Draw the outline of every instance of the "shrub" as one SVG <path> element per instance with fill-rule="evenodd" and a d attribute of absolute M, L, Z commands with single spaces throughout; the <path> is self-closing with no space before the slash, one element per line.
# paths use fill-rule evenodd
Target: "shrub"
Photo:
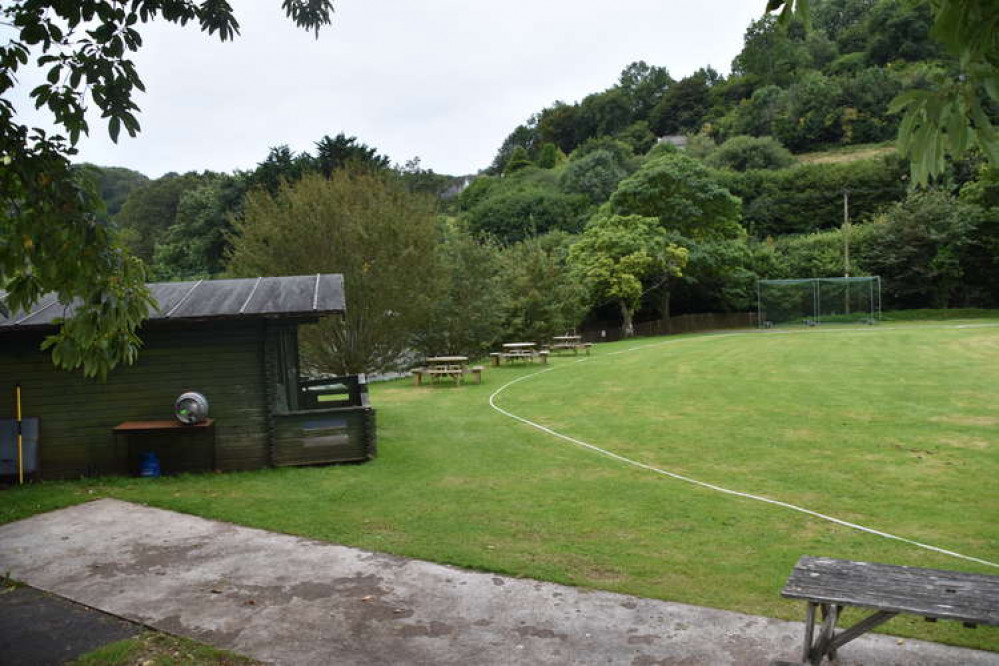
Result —
<path fill-rule="evenodd" d="M 726 141 L 706 159 L 706 163 L 715 167 L 744 171 L 752 169 L 779 169 L 788 167 L 794 163 L 794 156 L 776 140 L 771 137 L 736 136 Z"/>

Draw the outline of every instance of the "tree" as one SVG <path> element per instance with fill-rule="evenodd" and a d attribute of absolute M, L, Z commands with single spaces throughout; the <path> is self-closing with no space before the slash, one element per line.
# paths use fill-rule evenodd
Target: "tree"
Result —
<path fill-rule="evenodd" d="M 902 93 L 893 100 L 889 110 L 893 113 L 904 112 L 898 135 L 899 151 L 910 159 L 913 181 L 922 185 L 945 171 L 947 157 L 958 159 L 977 146 L 994 165 L 999 165 L 999 133 L 992 124 L 986 102 L 999 103 L 999 39 L 999 17 L 994 0 L 929 0 L 933 16 L 932 36 L 943 45 L 947 52 L 958 59 L 960 77 L 939 75 L 932 90 L 910 90 Z M 766 11 L 780 10 L 780 19 L 786 24 L 795 16 L 800 17 L 806 26 L 810 23 L 810 0 L 767 0 Z"/>
<path fill-rule="evenodd" d="M 586 314 L 586 291 L 568 266 L 568 251 L 575 237 L 560 231 L 525 240 L 508 247 L 502 253 L 503 281 L 507 291 L 507 302 L 503 330 L 511 339 L 546 340 L 574 329 Z"/>
<path fill-rule="evenodd" d="M 232 231 L 231 218 L 240 214 L 243 198 L 248 186 L 246 177 L 241 175 L 232 176 L 225 174 L 206 174 L 198 185 L 184 192 L 177 203 L 175 216 L 172 223 L 156 244 L 152 264 L 152 273 L 156 279 L 204 279 L 221 273 L 224 269 L 224 256 L 229 247 L 229 242 Z"/>
<path fill-rule="evenodd" d="M 334 171 L 349 166 L 376 170 L 389 168 L 390 158 L 378 154 L 376 149 L 359 142 L 356 137 L 348 137 L 342 132 L 335 137 L 325 136 L 316 143 L 316 154 L 314 160 L 315 165 L 319 172 L 327 177 Z"/>
<path fill-rule="evenodd" d="M 606 201 L 616 189 L 620 181 L 626 177 L 627 173 L 620 165 L 612 153 L 606 150 L 597 150 L 569 163 L 561 175 L 559 183 L 562 190 L 569 193 L 586 195 L 591 202 L 598 205 Z"/>
<path fill-rule="evenodd" d="M 653 131 L 661 136 L 686 132 L 691 133 L 699 130 L 710 107 L 710 86 L 717 82 L 718 76 L 714 70 L 709 68 L 700 70 L 671 86 L 650 114 L 649 123 Z"/>
<path fill-rule="evenodd" d="M 398 367 L 415 334 L 424 327 L 435 284 L 436 204 L 432 197 L 408 193 L 400 181 L 385 174 L 346 169 L 333 172 L 328 180 L 318 174 L 308 174 L 296 183 L 283 185 L 275 196 L 263 190 L 250 191 L 245 200 L 243 218 L 235 222 L 228 268 L 232 276 L 295 275 L 310 273 L 343 273 L 347 308 L 345 316 L 330 318 L 302 335 L 305 362 L 318 371 L 346 374 L 389 370 Z"/>
<path fill-rule="evenodd" d="M 121 231 L 121 241 L 132 253 L 148 264 L 152 263 L 155 246 L 169 227 L 174 223 L 179 202 L 184 193 L 197 187 L 202 181 L 202 177 L 195 173 L 182 174 L 170 173 L 151 181 L 133 191 L 123 204 L 114 221 Z"/>
<path fill-rule="evenodd" d="M 727 168 L 739 171 L 745 171 L 751 169 L 781 169 L 792 165 L 795 160 L 791 153 L 776 140 L 771 137 L 759 137 L 737 136 L 728 140 L 711 153 L 706 162 L 711 166 L 718 168 Z"/>
<path fill-rule="evenodd" d="M 674 82 L 667 69 L 662 67 L 648 65 L 645 61 L 637 61 L 625 67 L 620 74 L 618 86 L 630 100 L 632 117 L 645 119 L 668 89 Z"/>
<path fill-rule="evenodd" d="M 473 233 L 489 235 L 502 243 L 516 242 L 532 236 L 556 230 L 576 232 L 582 227 L 581 214 L 588 209 L 589 200 L 584 196 L 564 193 L 552 188 L 542 187 L 536 184 L 515 185 L 511 187 L 500 187 L 468 211 L 465 216 Z"/>
<path fill-rule="evenodd" d="M 493 175 L 498 175 L 503 173 L 515 150 L 522 147 L 529 155 L 540 141 L 537 116 L 533 116 L 526 124 L 519 125 L 505 139 L 487 172 Z"/>
<path fill-rule="evenodd" d="M 283 183 L 296 181 L 300 179 L 306 174 L 315 170 L 313 157 L 307 153 L 295 154 L 286 144 L 270 148 L 267 156 L 248 176 L 250 187 L 261 186 L 274 195 Z"/>
<path fill-rule="evenodd" d="M 536 162 L 537 166 L 543 169 L 552 169 L 564 163 L 567 159 L 566 155 L 555 145 L 551 143 L 546 143 L 541 146 Z"/>
<path fill-rule="evenodd" d="M 999 272 L 999 168 L 982 165 L 976 179 L 965 184 L 960 190 L 960 201 L 977 206 L 982 210 L 971 233 L 973 242 L 969 244 L 962 257 L 965 293 L 971 302 L 981 307 L 999 307 L 999 280 L 995 280 Z"/>
<path fill-rule="evenodd" d="M 579 105 L 577 117 L 577 131 L 576 136 L 578 141 L 593 137 L 616 134 L 630 124 L 632 119 L 631 101 L 626 93 L 618 88 L 611 88 L 601 93 L 591 94 L 584 98 Z"/>
<path fill-rule="evenodd" d="M 615 138 L 629 145 L 636 154 L 644 154 L 656 144 L 656 137 L 645 120 L 638 120 L 613 136 Z"/>
<path fill-rule="evenodd" d="M 504 168 L 503 173 L 508 174 L 514 173 L 533 164 L 526 149 L 522 146 L 516 146 L 513 150 Z"/>
<path fill-rule="evenodd" d="M 698 161 L 674 150 L 649 159 L 636 173 L 622 181 L 610 199 L 610 209 L 620 215 L 633 215 L 657 218 L 672 247 L 684 250 L 684 261 L 674 270 L 666 271 L 659 285 L 660 309 L 663 317 L 670 316 L 670 303 L 674 285 L 673 279 L 681 276 L 689 249 L 694 243 L 741 238 L 745 233 L 738 221 L 740 216 L 741 202 L 721 185 L 710 171 Z"/>
<path fill-rule="evenodd" d="M 414 347 L 427 356 L 447 354 L 456 354 L 477 357 L 488 351 L 502 337 L 507 295 L 499 247 L 488 239 L 478 240 L 466 230 L 452 223 L 444 223 L 436 249 L 437 265 L 425 324 L 417 331 L 414 340 Z"/>
<path fill-rule="evenodd" d="M 767 15 L 753 22 L 745 33 L 743 49 L 732 62 L 732 70 L 734 75 L 752 77 L 762 85 L 786 86 L 793 82 L 801 71 L 810 68 L 812 64 L 811 57 L 803 39 L 804 32 L 800 23 L 782 29 L 775 17 Z"/>
<path fill-rule="evenodd" d="M 697 240 L 721 239 L 738 237 L 743 231 L 738 222 L 740 215 L 740 201 L 719 183 L 710 170 L 698 161 L 681 153 L 674 152 L 649 160 L 635 173 L 622 181 L 610 199 L 611 208 L 616 214 L 656 217 L 664 230 Z"/>
<path fill-rule="evenodd" d="M 92 180 L 105 207 L 101 220 L 109 220 L 115 217 L 131 193 L 136 189 L 149 182 L 149 178 L 138 172 L 130 169 L 119 167 L 105 167 L 84 163 L 76 167 L 84 172 L 86 178 Z"/>
<path fill-rule="evenodd" d="M 787 89 L 786 104 L 773 122 L 773 133 L 784 145 L 795 151 L 803 151 L 818 145 L 838 142 L 842 136 L 843 128 L 841 123 L 842 111 L 842 89 L 837 81 L 817 71 L 808 71 Z"/>
<path fill-rule="evenodd" d="M 857 259 L 868 272 L 881 276 L 884 281 L 884 298 L 893 307 L 908 308 L 926 307 L 943 308 L 964 305 L 962 256 L 973 241 L 972 233 L 981 214 L 981 208 L 959 201 L 943 191 L 914 192 L 876 219 L 873 225 L 873 238 Z"/>
<path fill-rule="evenodd" d="M 40 0 L 10 0 L 0 12 L 4 24 L 13 28 L 14 34 L 0 49 L 0 205 L 5 213 L 0 219 L 0 287 L 6 292 L 1 307 L 6 310 L 29 309 L 45 292 L 55 292 L 64 304 L 79 299 L 76 315 L 45 341 L 57 366 L 69 369 L 82 368 L 85 375 L 102 377 L 120 363 L 132 363 L 141 344 L 135 333 L 152 304 L 141 263 L 115 244 L 115 237 L 99 219 L 100 201 L 69 162 L 80 136 L 89 132 L 86 101 L 90 98 L 105 119 L 111 139 L 116 140 L 123 126 L 132 137 L 140 130 L 132 94 L 144 87 L 130 56 L 142 47 L 139 25 L 158 20 L 183 25 L 194 21 L 200 29 L 225 41 L 238 34 L 238 25 L 228 3 L 185 0 L 136 0 L 128 4 L 109 0 L 46 1 Z M 18 122 L 12 96 L 18 71 L 32 60 L 47 71 L 46 81 L 29 92 L 37 107 L 45 106 L 67 136 L 52 135 Z M 286 15 L 299 26 L 314 31 L 331 22 L 332 0 L 282 0 Z"/>
<path fill-rule="evenodd" d="M 625 338 L 634 335 L 633 315 L 643 293 L 643 280 L 655 276 L 680 275 L 687 258 L 687 250 L 667 241 L 667 235 L 660 225 L 658 218 L 632 215 L 597 214 L 589 223 L 578 241 L 570 248 L 569 261 L 581 282 L 587 286 L 594 300 L 608 300 L 617 303 L 621 312 Z"/>

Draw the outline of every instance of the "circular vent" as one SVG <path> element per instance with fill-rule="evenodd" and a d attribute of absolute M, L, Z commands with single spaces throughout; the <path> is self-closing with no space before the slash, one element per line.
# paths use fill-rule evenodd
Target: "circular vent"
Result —
<path fill-rule="evenodd" d="M 186 392 L 179 396 L 175 402 L 175 415 L 178 421 L 186 425 L 192 425 L 202 422 L 207 418 L 209 406 L 207 400 L 204 395 L 196 392 Z"/>

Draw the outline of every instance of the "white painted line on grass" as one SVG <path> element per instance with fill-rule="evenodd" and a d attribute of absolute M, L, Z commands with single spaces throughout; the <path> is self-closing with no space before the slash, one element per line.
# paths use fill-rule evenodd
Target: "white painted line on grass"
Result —
<path fill-rule="evenodd" d="M 796 505 L 767 497 L 734 490 L 702 481 L 634 460 L 576 438 L 564 434 L 499 407 L 495 401 L 496 397 L 509 387 L 526 380 L 556 370 L 556 366 L 516 378 L 501 386 L 489 396 L 489 404 L 496 411 L 510 418 L 560 439 L 631 466 L 722 493 L 786 508 L 845 527 L 900 542 L 945 555 L 992 567 L 999 568 L 999 563 L 959 553 L 847 521 Z M 683 342 L 749 335 L 766 335 L 770 333 L 746 331 L 737 333 L 711 334 L 689 338 L 672 339 L 663 342 L 636 346 L 602 355 L 607 357 Z M 566 367 L 590 360 L 585 357 Z M 866 331 L 871 329 L 838 329 L 838 331 L 849 330 Z M 895 327 L 886 330 L 903 330 L 909 327 Z M 969 326 L 944 326 L 948 328 L 966 328 Z M 795 331 L 795 333 L 811 333 L 818 331 L 803 331 Z M 835 332 L 828 329 L 822 332 Z"/>

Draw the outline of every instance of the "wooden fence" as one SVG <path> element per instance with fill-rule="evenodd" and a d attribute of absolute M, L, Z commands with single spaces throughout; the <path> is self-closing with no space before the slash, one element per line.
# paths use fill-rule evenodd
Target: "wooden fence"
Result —
<path fill-rule="evenodd" d="M 674 317 L 635 324 L 635 337 L 643 337 L 700 332 L 725 329 L 757 327 L 757 313 L 709 313 L 687 314 Z M 585 342 L 608 342 L 623 339 L 623 329 L 617 325 L 604 325 L 599 323 L 589 326 L 580 333 Z"/>

